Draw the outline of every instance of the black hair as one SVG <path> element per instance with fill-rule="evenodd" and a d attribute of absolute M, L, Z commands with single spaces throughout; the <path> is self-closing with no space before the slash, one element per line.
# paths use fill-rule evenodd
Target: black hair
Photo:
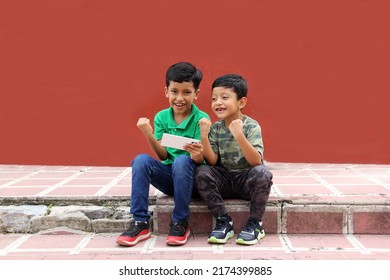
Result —
<path fill-rule="evenodd" d="M 181 62 L 174 64 L 169 67 L 166 73 L 166 86 L 168 87 L 171 81 L 180 83 L 185 82 L 193 82 L 193 84 L 196 91 L 199 87 L 200 83 L 202 79 L 202 75 L 201 71 L 197 69 L 194 65 L 188 62 Z"/>
<path fill-rule="evenodd" d="M 243 97 L 247 97 L 248 87 L 247 82 L 241 75 L 235 74 L 227 74 L 217 78 L 213 83 L 212 85 L 212 89 L 216 87 L 219 87 L 230 88 L 235 92 L 237 96 L 237 100 L 239 100 Z"/>

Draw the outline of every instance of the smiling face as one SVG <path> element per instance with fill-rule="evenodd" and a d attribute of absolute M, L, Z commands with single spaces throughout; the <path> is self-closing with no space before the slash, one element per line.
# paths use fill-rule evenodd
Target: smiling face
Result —
<path fill-rule="evenodd" d="M 242 118 L 241 110 L 246 104 L 246 97 L 243 97 L 239 100 L 237 100 L 237 96 L 235 92 L 231 88 L 219 87 L 215 87 L 212 91 L 212 109 L 215 115 L 220 119 L 225 119 L 225 121 L 229 123 L 233 120 Z"/>
<path fill-rule="evenodd" d="M 176 116 L 185 117 L 191 114 L 191 107 L 193 103 L 198 97 L 199 93 L 199 89 L 195 90 L 193 82 L 184 82 L 180 83 L 171 81 L 168 87 L 165 88 L 165 94 L 168 99 L 169 103 L 173 110 Z"/>

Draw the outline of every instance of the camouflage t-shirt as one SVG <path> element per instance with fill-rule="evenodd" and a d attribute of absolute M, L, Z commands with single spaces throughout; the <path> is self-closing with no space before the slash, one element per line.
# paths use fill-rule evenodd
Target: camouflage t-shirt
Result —
<path fill-rule="evenodd" d="M 238 144 L 229 130 L 225 125 L 224 119 L 214 123 L 211 127 L 209 136 L 209 140 L 212 148 L 215 153 L 218 154 L 218 160 L 217 165 L 222 166 L 231 171 L 241 171 L 252 167 L 245 158 Z M 243 120 L 243 131 L 245 136 L 255 149 L 262 155 L 264 150 L 262 137 L 261 128 L 257 121 L 249 117 L 244 115 Z"/>

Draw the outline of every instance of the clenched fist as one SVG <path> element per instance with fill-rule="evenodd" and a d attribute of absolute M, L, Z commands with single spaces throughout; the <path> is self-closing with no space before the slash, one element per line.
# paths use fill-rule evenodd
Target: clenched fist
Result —
<path fill-rule="evenodd" d="M 242 120 L 238 119 L 234 120 L 233 120 L 229 126 L 229 129 L 233 136 L 234 137 L 235 137 L 240 133 L 243 131 L 243 124 Z"/>
<path fill-rule="evenodd" d="M 140 118 L 137 123 L 137 127 L 146 135 L 151 134 L 153 134 L 153 129 L 148 118 Z"/>
<path fill-rule="evenodd" d="M 202 138 L 207 138 L 210 131 L 210 128 L 212 124 L 210 120 L 206 118 L 203 118 L 199 120 L 200 132 L 201 139 Z"/>

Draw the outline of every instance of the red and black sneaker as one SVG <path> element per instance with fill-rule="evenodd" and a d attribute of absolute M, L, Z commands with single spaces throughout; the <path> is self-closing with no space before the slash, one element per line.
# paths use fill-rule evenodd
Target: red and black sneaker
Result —
<path fill-rule="evenodd" d="M 137 244 L 139 242 L 148 239 L 151 235 L 151 233 L 149 229 L 149 222 L 134 221 L 126 231 L 125 231 L 117 238 L 116 243 L 123 246 L 133 246 Z"/>
<path fill-rule="evenodd" d="M 187 221 L 180 221 L 182 222 L 175 223 L 171 222 L 169 235 L 167 236 L 166 243 L 168 245 L 184 245 L 187 241 L 188 237 L 190 234 L 190 229 L 189 225 Z"/>

